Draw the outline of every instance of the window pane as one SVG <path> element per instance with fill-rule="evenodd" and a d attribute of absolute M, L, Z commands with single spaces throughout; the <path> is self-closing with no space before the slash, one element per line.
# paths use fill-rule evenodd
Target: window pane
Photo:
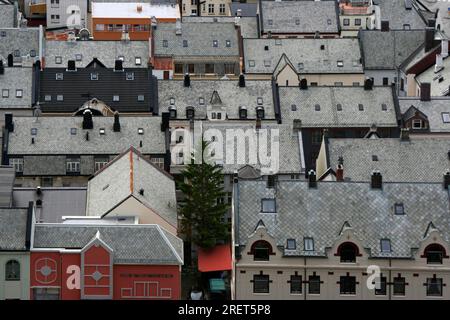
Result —
<path fill-rule="evenodd" d="M 309 276 L 309 294 L 320 294 L 320 276 Z"/>
<path fill-rule="evenodd" d="M 302 292 L 302 276 L 292 275 L 290 279 L 290 293 L 293 294 L 301 294 Z"/>
<path fill-rule="evenodd" d="M 254 288 L 253 292 L 256 293 L 269 293 L 269 276 L 267 275 L 254 275 L 253 282 Z"/>
<path fill-rule="evenodd" d="M 341 276 L 340 279 L 340 293 L 343 294 L 355 294 L 356 292 L 356 277 L 352 276 Z"/>
<path fill-rule="evenodd" d="M 380 277 L 379 280 L 379 287 L 376 287 L 375 290 L 375 295 L 386 295 L 387 289 L 387 284 L 386 277 Z M 374 284 L 377 285 L 377 283 Z"/>
<path fill-rule="evenodd" d="M 263 199 L 262 202 L 262 212 L 269 212 L 271 213 L 276 212 L 275 199 Z"/>
<path fill-rule="evenodd" d="M 405 278 L 403 277 L 396 277 L 398 278 L 394 278 L 393 293 L 393 295 L 398 295 L 402 296 L 405 295 Z"/>
<path fill-rule="evenodd" d="M 10 260 L 6 263 L 5 268 L 5 280 L 8 281 L 16 281 L 20 280 L 20 265 L 18 261 L 14 260 Z"/>
<path fill-rule="evenodd" d="M 443 288 L 442 282 L 442 278 L 427 278 L 427 296 L 442 296 L 442 286 Z"/>

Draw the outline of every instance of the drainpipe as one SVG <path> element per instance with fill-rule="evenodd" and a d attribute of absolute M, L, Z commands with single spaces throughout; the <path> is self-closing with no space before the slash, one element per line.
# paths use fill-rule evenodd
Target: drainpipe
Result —
<path fill-rule="evenodd" d="M 389 283 L 392 283 L 392 279 L 391 277 L 392 273 L 391 268 L 392 264 L 391 262 L 392 262 L 391 258 L 389 258 L 389 276 L 388 274 Z M 392 300 L 392 295 L 391 293 L 392 285 L 389 285 L 388 288 L 388 300 Z"/>
<path fill-rule="evenodd" d="M 307 268 L 306 263 L 307 265 L 307 259 L 308 258 L 304 257 L 304 278 L 303 282 L 304 288 L 304 300 L 306 300 L 307 289 L 306 286 L 306 282 Z"/>
<path fill-rule="evenodd" d="M 44 33 L 43 26 L 41 25 L 39 25 L 39 59 L 41 63 L 41 70 L 43 70 L 44 66 L 43 47 L 43 43 Z"/>

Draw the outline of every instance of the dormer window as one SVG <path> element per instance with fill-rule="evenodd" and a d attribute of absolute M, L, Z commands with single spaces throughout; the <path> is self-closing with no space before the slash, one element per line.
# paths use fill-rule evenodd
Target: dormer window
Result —
<path fill-rule="evenodd" d="M 91 73 L 90 75 L 90 79 L 93 80 L 98 80 L 98 73 Z"/>
<path fill-rule="evenodd" d="M 289 250 L 296 250 L 296 240 L 294 239 L 287 239 L 286 249 Z"/>
<path fill-rule="evenodd" d="M 239 118 L 242 119 L 246 119 L 247 117 L 247 108 L 245 106 L 241 106 L 240 108 L 239 106 Z"/>
<path fill-rule="evenodd" d="M 17 89 L 16 92 L 16 98 L 22 98 L 23 96 L 23 90 L 21 89 Z"/>
<path fill-rule="evenodd" d="M 258 97 L 257 99 L 257 103 L 258 105 L 262 105 L 263 103 L 263 98 L 262 97 Z"/>
<path fill-rule="evenodd" d="M 447 258 L 445 248 L 439 244 L 435 243 L 427 246 L 424 251 L 424 255 L 421 257 L 426 257 L 427 261 L 427 264 L 442 264 L 443 262 L 443 258 Z"/>
<path fill-rule="evenodd" d="M 257 120 L 258 119 L 264 119 L 265 114 L 264 112 L 264 108 L 260 106 L 259 105 L 256 109 Z"/>
<path fill-rule="evenodd" d="M 404 205 L 403 203 L 395 203 L 394 207 L 394 211 L 395 215 L 403 215 L 405 214 Z"/>
<path fill-rule="evenodd" d="M 337 250 L 337 256 L 340 256 L 340 262 L 343 263 L 355 263 L 356 261 L 356 256 L 359 256 L 359 252 L 358 248 L 354 243 L 350 242 L 345 242 L 340 245 Z"/>
<path fill-rule="evenodd" d="M 272 247 L 269 242 L 263 240 L 259 240 L 255 242 L 254 242 L 249 253 L 247 253 L 254 256 L 254 261 L 269 261 L 269 259 L 270 255 L 274 255 Z"/>
<path fill-rule="evenodd" d="M 310 237 L 305 237 L 304 240 L 304 251 L 314 251 L 314 239 Z"/>
<path fill-rule="evenodd" d="M 391 244 L 390 239 L 381 239 L 380 242 L 380 248 L 382 253 L 390 253 L 391 251 Z"/>
<path fill-rule="evenodd" d="M 194 107 L 190 106 L 186 108 L 186 118 L 189 119 L 194 119 L 195 113 Z"/>
<path fill-rule="evenodd" d="M 412 128 L 415 129 L 422 129 L 423 127 L 423 121 L 420 119 L 414 119 L 412 122 Z"/>

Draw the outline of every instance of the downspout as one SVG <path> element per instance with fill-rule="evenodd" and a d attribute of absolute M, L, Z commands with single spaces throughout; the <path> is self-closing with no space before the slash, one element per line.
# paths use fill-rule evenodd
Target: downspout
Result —
<path fill-rule="evenodd" d="M 43 70 L 45 61 L 44 54 L 44 43 L 43 38 L 44 40 L 44 33 L 43 26 L 41 25 L 39 25 L 39 59 L 41 63 L 41 70 Z"/>
<path fill-rule="evenodd" d="M 306 281 L 307 271 L 307 259 L 305 255 L 304 260 L 304 278 L 303 282 L 304 288 L 304 300 L 306 301 L 307 288 L 306 287 L 307 279 Z"/>
<path fill-rule="evenodd" d="M 232 217 L 231 215 L 232 223 L 232 230 L 231 234 L 232 242 L 231 248 L 232 252 L 232 264 L 231 285 L 231 300 L 236 300 L 236 239 L 239 239 L 239 232 L 238 228 L 239 224 L 239 183 L 237 173 L 235 173 L 233 177 L 233 186 L 232 209 Z"/>
<path fill-rule="evenodd" d="M 391 279 L 392 273 L 391 269 L 392 263 L 392 261 L 390 257 L 389 259 L 389 276 L 388 274 L 389 283 L 392 283 L 392 277 Z M 392 295 L 391 291 L 392 285 L 389 285 L 388 288 L 388 300 L 392 300 Z"/>

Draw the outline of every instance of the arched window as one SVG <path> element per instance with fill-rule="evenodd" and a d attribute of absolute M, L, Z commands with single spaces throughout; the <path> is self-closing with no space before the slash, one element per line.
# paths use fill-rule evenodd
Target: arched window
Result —
<path fill-rule="evenodd" d="M 10 260 L 6 263 L 5 270 L 5 280 L 8 281 L 19 281 L 20 279 L 20 263 L 16 260 Z"/>
<path fill-rule="evenodd" d="M 443 258 L 448 258 L 448 256 L 446 256 L 446 252 L 444 248 L 444 247 L 439 244 L 431 244 L 426 247 L 424 251 L 424 255 L 422 257 L 427 259 L 427 264 L 442 264 L 443 260 Z"/>
<path fill-rule="evenodd" d="M 337 250 L 337 256 L 340 256 L 340 262 L 348 263 L 352 263 L 356 262 L 356 256 L 360 256 L 358 248 L 354 243 L 349 242 L 345 242 L 340 245 Z"/>
<path fill-rule="evenodd" d="M 254 242 L 249 253 L 250 254 L 254 256 L 254 260 L 257 261 L 269 261 L 269 257 L 270 255 L 274 255 L 272 248 L 272 247 L 269 242 L 262 240 L 261 240 Z"/>

